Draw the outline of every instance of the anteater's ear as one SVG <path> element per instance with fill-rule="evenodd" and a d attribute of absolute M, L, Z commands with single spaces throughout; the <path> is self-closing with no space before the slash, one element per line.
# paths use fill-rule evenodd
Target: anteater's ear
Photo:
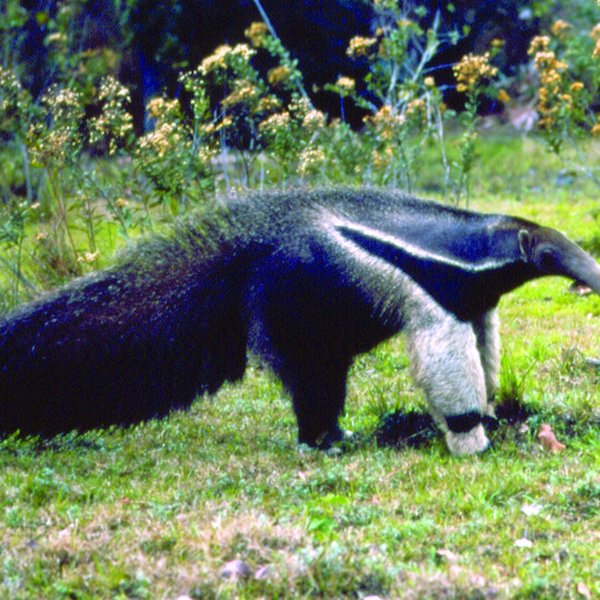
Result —
<path fill-rule="evenodd" d="M 520 251 L 523 258 L 525 262 L 529 262 L 531 254 L 532 243 L 532 239 L 529 231 L 525 229 L 521 229 L 518 233 L 518 239 Z"/>

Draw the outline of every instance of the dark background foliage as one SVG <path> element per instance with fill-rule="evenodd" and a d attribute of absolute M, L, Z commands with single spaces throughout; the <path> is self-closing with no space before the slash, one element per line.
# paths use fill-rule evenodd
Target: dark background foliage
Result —
<path fill-rule="evenodd" d="M 148 0 L 130 0 L 119 3 L 107 0 L 83 0 L 71 4 L 75 7 L 69 15 L 71 33 L 66 51 L 84 53 L 87 58 L 108 49 L 114 54 L 105 69 L 113 70 L 132 91 L 133 111 L 138 132 L 143 129 L 144 104 L 153 95 L 165 89 L 171 95 L 181 94 L 177 76 L 182 69 L 196 66 L 201 59 L 222 43 L 234 44 L 244 40 L 244 30 L 261 16 L 254 0 L 180 0 L 168 3 L 159 3 Z M 344 74 L 361 82 L 367 70 L 367 65 L 350 59 L 345 53 L 349 39 L 356 35 L 369 35 L 377 27 L 377 17 L 371 4 L 360 0 L 303 0 L 298 2 L 271 0 L 262 0 L 261 4 L 276 32 L 293 57 L 298 59 L 306 87 L 316 106 L 333 115 L 340 114 L 340 100 L 336 95 L 324 90 L 324 86 Z M 430 27 L 437 14 L 440 19 L 440 32 L 448 40 L 436 56 L 432 66 L 436 83 L 443 87 L 446 100 L 452 107 L 460 108 L 461 99 L 454 92 L 451 65 L 467 52 L 484 52 L 494 37 L 507 41 L 496 62 L 507 75 L 512 75 L 527 58 L 527 46 L 531 36 L 539 30 L 540 20 L 556 2 L 537 2 L 498 0 L 452 2 L 427 0 L 419 3 L 401 3 L 416 9 L 422 29 Z M 20 4 L 27 10 L 27 18 L 12 27 L 12 56 L 22 67 L 20 75 L 24 85 L 37 97 L 60 76 L 53 53 L 45 40 L 59 16 L 62 4 L 56 0 L 25 0 Z M 345 118 L 356 125 L 362 115 L 358 109 L 346 107 Z"/>

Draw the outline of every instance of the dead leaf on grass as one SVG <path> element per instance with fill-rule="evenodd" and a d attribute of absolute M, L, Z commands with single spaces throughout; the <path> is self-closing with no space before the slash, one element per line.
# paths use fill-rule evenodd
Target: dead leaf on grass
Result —
<path fill-rule="evenodd" d="M 590 590 L 586 584 L 582 582 L 579 582 L 576 587 L 577 593 L 581 596 L 589 600 L 591 600 L 591 594 Z"/>
<path fill-rule="evenodd" d="M 538 436 L 542 446 L 547 452 L 556 453 L 563 451 L 566 447 L 566 446 L 557 440 L 549 424 L 541 424 L 539 429 Z"/>

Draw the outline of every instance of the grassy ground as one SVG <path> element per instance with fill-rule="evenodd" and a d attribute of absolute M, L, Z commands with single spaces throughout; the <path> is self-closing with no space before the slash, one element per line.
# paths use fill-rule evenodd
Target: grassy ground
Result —
<path fill-rule="evenodd" d="M 398 409 L 424 410 L 424 400 L 411 384 L 401 337 L 356 360 L 350 381 L 345 426 L 359 433 L 357 446 L 338 456 L 297 450 L 295 424 L 290 405 L 278 381 L 257 365 L 250 367 L 243 383 L 225 388 L 214 398 L 200 398 L 189 412 L 130 428 L 70 436 L 44 444 L 12 438 L 0 443 L 0 597 L 15 598 L 270 598 L 298 597 L 467 598 L 591 598 L 600 596 L 600 409 L 598 405 L 600 372 L 585 360 L 600 357 L 600 298 L 570 294 L 566 280 L 550 279 L 531 283 L 501 301 L 505 353 L 503 386 L 519 396 L 531 414 L 525 424 L 503 426 L 492 435 L 495 446 L 481 457 L 459 459 L 449 456 L 439 436 L 417 449 L 378 448 L 373 436 L 383 415 Z M 476 207 L 534 218 L 559 228 L 597 253 L 600 234 L 597 196 L 550 184 L 547 176 L 521 161 L 517 175 L 506 173 L 500 144 L 477 176 L 489 184 Z M 537 439 L 539 424 L 548 422 L 567 449 L 558 454 L 545 453 Z M 225 577 L 222 569 L 235 559 L 240 576 Z"/>

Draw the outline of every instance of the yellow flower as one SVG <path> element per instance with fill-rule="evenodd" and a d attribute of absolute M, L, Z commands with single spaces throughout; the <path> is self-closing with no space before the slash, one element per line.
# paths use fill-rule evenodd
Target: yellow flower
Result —
<path fill-rule="evenodd" d="M 531 56 L 532 55 L 541 50 L 547 50 L 551 39 L 547 36 L 536 36 L 531 40 L 528 52 Z"/>
<path fill-rule="evenodd" d="M 199 69 L 204 75 L 218 68 L 224 68 L 227 66 L 226 62 L 226 58 L 232 50 L 230 45 L 224 44 L 217 47 L 212 54 L 202 60 L 200 64 Z"/>
<path fill-rule="evenodd" d="M 290 120 L 290 116 L 289 112 L 285 111 L 283 112 L 274 114 L 269 117 L 263 121 L 259 125 L 259 129 L 264 132 L 271 135 L 275 134 L 278 130 L 287 128 L 289 124 Z"/>
<path fill-rule="evenodd" d="M 497 73 L 497 68 L 490 65 L 489 62 L 490 56 L 488 52 L 482 55 L 469 54 L 462 57 L 460 61 L 452 68 L 458 84 L 457 91 L 464 92 L 472 90 L 476 87 L 480 80 L 494 77 Z"/>
<path fill-rule="evenodd" d="M 371 47 L 377 43 L 377 40 L 374 38 L 368 38 L 361 36 L 355 36 L 350 40 L 349 45 L 347 49 L 347 55 L 352 57 L 361 56 L 366 56 Z"/>
<path fill-rule="evenodd" d="M 600 123 L 598 123 L 594 125 L 591 130 L 591 134 L 595 136 L 600 136 Z"/>
<path fill-rule="evenodd" d="M 269 84 L 274 85 L 278 85 L 286 82 L 290 78 L 291 72 L 289 68 L 285 66 L 281 65 L 268 70 L 267 77 Z"/>
<path fill-rule="evenodd" d="M 251 83 L 245 80 L 236 81 L 236 88 L 226 97 L 220 103 L 225 107 L 230 107 L 250 100 L 258 96 L 259 90 Z"/>
<path fill-rule="evenodd" d="M 254 47 L 261 47 L 263 44 L 265 39 L 269 32 L 268 28 L 266 24 L 262 22 L 253 22 L 244 32 L 246 38 L 248 38 Z"/>
<path fill-rule="evenodd" d="M 424 78 L 424 85 L 428 87 L 433 87 L 435 86 L 435 82 L 433 77 L 429 76 L 428 76 Z"/>
<path fill-rule="evenodd" d="M 233 124 L 233 119 L 228 115 L 226 115 L 215 128 L 215 131 L 219 131 L 219 130 L 228 128 L 229 127 Z"/>
<path fill-rule="evenodd" d="M 568 94 L 565 94 L 561 95 L 561 100 L 567 104 L 570 105 L 572 104 L 572 96 Z"/>
<path fill-rule="evenodd" d="M 320 111 L 316 109 L 311 109 L 303 118 L 302 124 L 308 131 L 313 132 L 318 130 L 324 127 L 326 123 L 326 118 L 324 114 Z"/>
<path fill-rule="evenodd" d="M 336 85 L 341 89 L 345 91 L 350 92 L 354 91 L 355 87 L 355 80 L 350 77 L 342 76 L 337 79 Z"/>
<path fill-rule="evenodd" d="M 572 83 L 570 87 L 571 91 L 576 92 L 578 92 L 584 89 L 584 85 L 582 82 L 578 81 Z"/>
<path fill-rule="evenodd" d="M 498 93 L 498 100 L 504 104 L 506 104 L 511 101 L 511 97 L 505 89 L 500 89 Z"/>
<path fill-rule="evenodd" d="M 93 262 L 97 259 L 99 255 L 98 251 L 94 252 L 86 252 L 84 256 L 81 256 L 77 258 L 77 262 L 80 263 L 89 263 Z"/>
<path fill-rule="evenodd" d="M 498 38 L 493 38 L 491 42 L 491 46 L 494 48 L 500 48 L 504 46 L 506 42 L 505 41 L 505 40 Z"/>
<path fill-rule="evenodd" d="M 260 98 L 254 112 L 271 111 L 277 109 L 281 106 L 281 101 L 276 96 L 271 95 Z"/>
<path fill-rule="evenodd" d="M 324 151 L 320 148 L 309 147 L 302 151 L 299 161 L 298 170 L 301 176 L 304 176 L 316 171 L 326 159 Z"/>
<path fill-rule="evenodd" d="M 61 43 L 66 41 L 66 37 L 64 33 L 58 32 L 53 32 L 46 36 L 45 40 L 48 44 L 57 43 Z"/>
<path fill-rule="evenodd" d="M 592 29 L 590 32 L 590 37 L 595 40 L 600 39 L 600 23 L 597 23 Z"/>
<path fill-rule="evenodd" d="M 151 99 L 146 106 L 148 113 L 151 118 L 159 120 L 162 119 L 169 114 L 178 111 L 178 102 L 176 99 L 170 100 L 160 97 L 156 97 Z"/>
<path fill-rule="evenodd" d="M 424 99 L 420 98 L 416 98 L 408 103 L 406 106 L 406 114 L 410 116 L 424 110 L 425 108 L 425 103 Z"/>
<path fill-rule="evenodd" d="M 551 31 L 554 36 L 559 36 L 571 27 L 569 23 L 561 19 L 557 19 L 551 27 Z"/>
<path fill-rule="evenodd" d="M 409 19 L 399 19 L 395 22 L 399 28 L 408 28 L 414 25 L 413 21 Z"/>

